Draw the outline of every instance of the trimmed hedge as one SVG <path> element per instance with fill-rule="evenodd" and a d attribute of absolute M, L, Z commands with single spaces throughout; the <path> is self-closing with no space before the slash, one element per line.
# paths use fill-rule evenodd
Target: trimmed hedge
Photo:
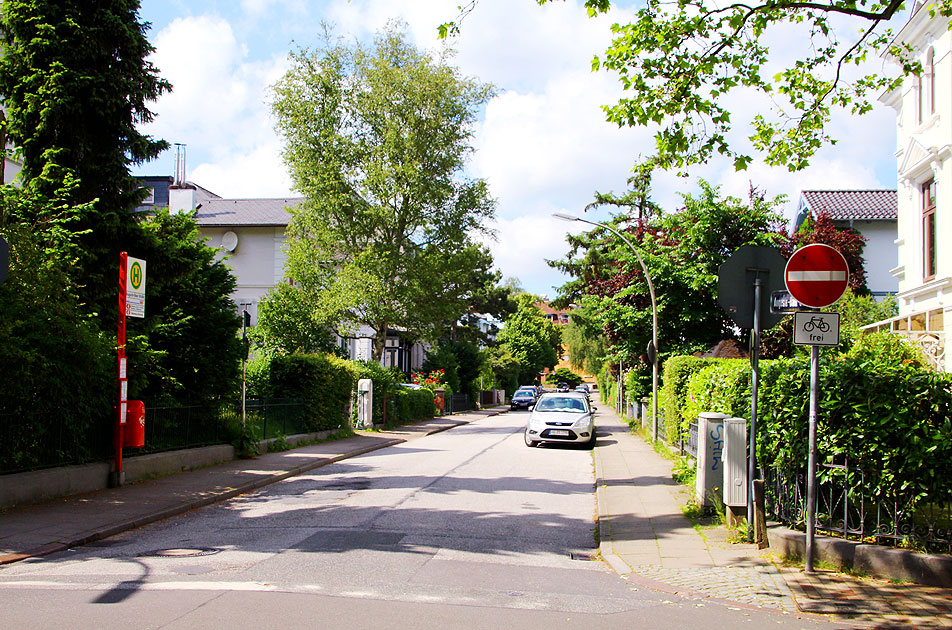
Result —
<path fill-rule="evenodd" d="M 689 381 L 696 373 L 716 360 L 689 356 L 676 356 L 668 359 L 664 362 L 662 384 L 659 393 L 659 405 L 665 418 L 666 440 L 670 443 L 676 443 L 681 434 L 686 435 L 690 424 L 696 416 L 686 416 L 682 413 L 685 402 L 688 398 L 687 389 Z"/>
<path fill-rule="evenodd" d="M 271 357 L 267 396 L 279 398 L 300 398 L 307 401 L 306 424 L 311 431 L 334 430 L 349 426 L 347 413 L 356 381 L 355 372 L 349 362 L 329 354 L 296 354 Z"/>
<path fill-rule="evenodd" d="M 849 351 L 839 354 L 821 352 L 818 409 L 817 443 L 820 462 L 849 460 L 850 467 L 861 467 L 875 478 L 875 496 L 889 496 L 898 491 L 917 500 L 946 501 L 952 494 L 952 375 L 931 370 L 919 352 L 898 337 L 884 333 L 860 337 Z M 762 362 L 758 407 L 758 463 L 788 474 L 805 466 L 808 457 L 809 359 L 803 356 Z M 683 421 L 692 421 L 700 411 L 717 411 L 736 417 L 750 418 L 750 367 L 746 360 L 720 359 L 700 367 L 687 377 L 687 386 L 677 386 L 666 378 L 666 405 L 676 406 Z M 686 360 L 679 371 L 688 372 L 698 365 Z"/>
<path fill-rule="evenodd" d="M 387 426 L 396 426 L 417 420 L 432 418 L 436 413 L 436 407 L 433 393 L 426 388 L 414 390 L 413 389 L 397 388 L 390 396 L 387 408 Z"/>

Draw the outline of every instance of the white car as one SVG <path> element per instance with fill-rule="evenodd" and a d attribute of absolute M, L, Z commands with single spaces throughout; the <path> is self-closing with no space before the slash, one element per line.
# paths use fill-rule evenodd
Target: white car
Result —
<path fill-rule="evenodd" d="M 594 447 L 596 440 L 596 428 L 594 422 L 594 409 L 590 404 L 587 396 L 579 392 L 568 392 L 566 393 L 545 393 L 537 401 L 531 412 L 525 432 L 525 444 L 530 447 L 534 447 L 543 442 L 581 443 L 588 447 Z"/>

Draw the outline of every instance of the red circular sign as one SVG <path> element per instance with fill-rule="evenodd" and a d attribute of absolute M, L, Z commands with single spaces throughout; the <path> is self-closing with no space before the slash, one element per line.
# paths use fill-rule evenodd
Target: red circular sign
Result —
<path fill-rule="evenodd" d="M 817 308 L 827 307 L 837 301 L 844 293 L 848 283 L 849 271 L 846 260 L 838 250 L 825 244 L 811 244 L 796 250 L 786 264 L 784 276 L 786 287 L 790 294 L 802 305 Z"/>

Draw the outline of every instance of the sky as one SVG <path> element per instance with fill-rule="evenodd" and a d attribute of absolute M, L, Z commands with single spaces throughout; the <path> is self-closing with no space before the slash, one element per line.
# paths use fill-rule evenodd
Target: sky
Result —
<path fill-rule="evenodd" d="M 555 219 L 553 212 L 570 213 L 598 221 L 608 219 L 608 210 L 584 213 L 596 191 L 623 193 L 636 160 L 653 152 L 652 130 L 625 128 L 606 122 L 600 105 L 614 103 L 623 94 L 614 74 L 592 71 L 592 59 L 610 44 L 612 23 L 630 21 L 638 4 L 624 0 L 608 15 L 590 19 L 581 0 L 567 0 L 540 6 L 533 0 L 484 0 L 463 20 L 461 35 L 450 42 L 457 52 L 453 62 L 463 74 L 496 85 L 496 96 L 481 110 L 467 175 L 486 179 L 497 204 L 493 238 L 486 241 L 504 278 L 516 278 L 525 290 L 552 298 L 568 278 L 546 264 L 546 259 L 562 259 L 568 250 L 565 236 L 590 226 Z M 289 67 L 288 52 L 319 46 L 324 22 L 345 39 L 367 41 L 390 20 L 403 20 L 417 48 L 437 51 L 447 43 L 437 38 L 437 25 L 457 18 L 459 0 L 141 0 L 140 19 L 152 23 L 148 35 L 156 50 L 150 59 L 174 88 L 151 106 L 157 118 L 141 130 L 157 138 L 186 145 L 188 179 L 225 198 L 285 197 L 295 195 L 281 156 L 281 144 L 270 113 L 271 88 Z M 755 162 L 744 172 L 735 172 L 729 162 L 715 160 L 690 170 L 688 178 L 665 172 L 654 175 L 652 197 L 667 213 L 679 209 L 683 194 L 696 193 L 700 177 L 720 188 L 722 194 L 746 200 L 751 184 L 771 198 L 785 194 L 784 214 L 792 219 L 801 190 L 896 188 L 896 136 L 894 111 L 877 102 L 872 112 L 864 116 L 835 115 L 831 130 L 838 143 L 820 150 L 806 170 L 796 173 Z M 768 106 L 763 99 L 738 95 L 731 102 L 734 121 L 745 121 Z M 172 175 L 175 166 L 172 150 L 133 170 L 138 175 Z M 796 33 L 780 31 L 771 35 L 773 48 L 794 50 L 803 45 Z M 872 60 L 874 70 L 884 68 L 882 60 Z"/>

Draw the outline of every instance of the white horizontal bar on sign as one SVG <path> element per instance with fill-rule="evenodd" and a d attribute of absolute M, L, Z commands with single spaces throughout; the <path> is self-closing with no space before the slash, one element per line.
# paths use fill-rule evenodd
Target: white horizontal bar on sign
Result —
<path fill-rule="evenodd" d="M 842 271 L 827 271 L 791 271 L 786 274 L 789 281 L 846 281 L 846 272 Z"/>

